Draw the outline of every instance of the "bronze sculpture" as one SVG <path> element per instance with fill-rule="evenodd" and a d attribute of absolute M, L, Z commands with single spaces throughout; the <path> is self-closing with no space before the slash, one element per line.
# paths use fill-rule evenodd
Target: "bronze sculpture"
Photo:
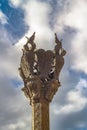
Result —
<path fill-rule="evenodd" d="M 48 50 L 46 51 L 42 49 L 36 49 L 36 44 L 34 43 L 35 35 L 35 31 L 32 36 L 30 38 L 26 37 L 27 38 L 27 42 L 24 46 L 22 50 L 23 50 L 23 54 L 21 58 L 20 68 L 19 69 L 20 75 L 24 82 L 24 88 L 22 88 L 22 92 L 23 90 L 26 96 L 30 101 L 30 105 L 32 106 L 33 121 L 32 122 L 32 130 L 49 130 L 49 103 L 52 101 L 53 97 L 57 91 L 60 86 L 59 75 L 62 68 L 64 64 L 64 60 L 63 56 L 67 53 L 66 52 L 62 47 L 62 43 L 57 37 L 56 32 L 55 35 L 55 41 L 56 45 L 54 49 L 54 51 Z"/>

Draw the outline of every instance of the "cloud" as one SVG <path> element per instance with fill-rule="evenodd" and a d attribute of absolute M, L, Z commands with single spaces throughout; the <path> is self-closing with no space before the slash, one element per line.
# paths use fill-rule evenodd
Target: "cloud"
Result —
<path fill-rule="evenodd" d="M 27 101 L 21 91 L 21 87 L 23 86 L 17 87 L 12 81 L 14 78 L 15 82 L 20 81 L 19 74 L 18 76 L 18 71 L 19 61 L 21 53 L 20 49 L 12 45 L 12 41 L 10 40 L 10 36 L 9 34 L 4 27 L 0 26 L 0 63 L 1 61 L 0 68 L 0 129 L 2 130 L 6 129 L 11 130 L 18 130 L 23 129 L 28 130 L 29 128 L 29 122 L 31 121 L 30 114 L 30 110 Z M 28 112 L 28 116 L 27 114 Z M 21 117 L 21 121 L 20 119 Z"/>
<path fill-rule="evenodd" d="M 75 91 L 70 91 L 72 92 L 69 92 L 67 96 L 67 101 L 68 99 L 69 104 L 67 104 L 60 109 L 59 112 L 60 113 L 68 114 L 71 113 L 81 111 L 85 106 L 86 104 L 87 106 L 87 101 L 86 97 L 82 97 L 80 93 Z M 80 103 L 79 101 L 80 99 Z"/>
<path fill-rule="evenodd" d="M 0 68 L 0 130 L 8 129 L 9 130 L 19 130 L 23 129 L 28 130 L 30 128 L 31 130 L 31 125 L 28 124 L 31 124 L 31 117 L 30 112 L 31 114 L 31 109 L 29 107 L 28 102 L 25 98 L 24 94 L 21 92 L 21 88 L 23 84 L 22 83 L 21 87 L 19 83 L 17 87 L 13 82 L 14 79 L 14 82 L 20 81 L 20 78 L 18 74 L 18 70 L 21 53 L 21 48 L 16 47 L 18 46 L 12 45 L 12 43 L 11 38 L 9 34 L 5 28 L 5 27 L 0 25 L 0 63 L 1 61 Z"/>
<path fill-rule="evenodd" d="M 54 47 L 54 37 L 53 33 L 56 32 L 58 33 L 59 37 L 64 34 L 66 33 L 65 28 L 71 28 L 71 30 L 76 30 L 72 38 L 71 36 L 71 40 L 69 44 L 67 43 L 65 43 L 70 56 L 71 57 L 69 63 L 71 67 L 71 69 L 73 69 L 77 71 L 81 71 L 85 73 L 87 73 L 87 63 L 85 59 L 86 59 L 87 52 L 86 49 L 87 48 L 86 45 L 87 37 L 86 39 L 87 30 L 86 32 L 87 24 L 86 26 L 87 20 L 87 15 L 86 17 L 87 11 L 86 7 L 87 3 L 85 0 L 83 0 L 79 1 L 79 0 L 71 2 L 67 0 L 65 2 L 61 1 L 58 1 L 58 5 L 57 3 L 56 8 L 53 13 L 52 6 L 50 5 L 50 1 L 49 3 L 37 1 L 38 0 L 32 0 L 34 1 L 29 1 L 27 4 L 27 6 L 23 6 L 23 7 L 25 10 L 25 15 L 26 13 L 25 20 L 27 24 L 28 24 L 30 28 L 28 34 L 26 35 L 30 35 L 32 31 L 33 32 L 35 31 L 37 32 L 36 37 L 36 42 L 38 47 L 40 47 L 48 49 L 53 49 Z M 57 9 L 59 6 L 60 10 L 58 14 L 57 12 Z M 52 28 L 51 29 L 50 23 L 53 24 L 54 24 Z M 53 20 L 52 18 L 51 20 L 52 16 L 50 18 L 50 14 L 54 15 L 53 16 Z M 46 32 L 49 35 L 45 35 Z M 70 33 L 68 36 L 69 37 Z M 63 5 L 64 3 L 64 7 Z M 79 7 L 79 11 L 78 9 Z M 46 47 L 45 45 L 46 43 Z M 69 38 L 68 39 L 69 41 Z"/>
<path fill-rule="evenodd" d="M 56 1 L 55 9 L 53 10 L 52 4 L 46 1 L 42 2 L 38 0 L 27 1 L 23 1 L 17 0 L 19 1 L 10 0 L 13 4 L 14 7 L 19 7 L 23 9 L 25 14 L 25 22 L 29 27 L 29 31 L 25 35 L 31 36 L 34 31 L 36 31 L 36 37 L 35 42 L 38 48 L 50 49 L 54 49 L 54 32 L 57 32 L 59 38 L 64 37 L 64 41 L 63 47 L 67 49 L 67 54 L 65 60 L 65 64 L 63 69 L 61 73 L 60 80 L 62 85 L 59 89 L 58 93 L 55 96 L 51 105 L 51 129 L 58 129 L 62 130 L 73 129 L 78 129 L 83 127 L 87 127 L 86 123 L 87 121 L 87 102 L 86 100 L 87 96 L 86 91 L 87 81 L 81 77 L 77 71 L 79 72 L 81 71 L 87 74 L 87 69 L 86 54 L 87 56 L 86 47 L 86 43 L 87 39 L 86 37 L 87 31 L 87 27 L 86 23 L 87 21 L 86 16 L 87 12 L 86 5 L 86 0 L 75 0 L 71 1 L 67 0 L 63 1 L 63 0 Z M 18 74 L 18 68 L 20 60 L 21 54 L 21 50 L 22 46 L 26 43 L 26 39 L 24 35 L 13 47 L 10 35 L 4 28 L 0 27 L 0 57 L 1 61 L 0 70 L 1 71 L 0 76 L 0 81 L 2 86 L 0 88 L 0 96 L 1 103 L 0 107 L 2 115 L 1 114 L 0 119 L 1 125 L 0 123 L 1 130 L 7 129 L 10 130 L 18 130 L 22 129 L 29 130 L 31 123 L 30 124 L 31 118 L 30 109 L 24 97 L 20 91 L 21 88 L 15 88 L 16 86 L 12 83 L 12 79 L 17 79 L 20 81 Z M 29 115 L 28 117 L 27 112 Z"/>
<path fill-rule="evenodd" d="M 9 130 L 16 130 L 20 129 L 18 130 L 23 129 L 27 130 L 29 129 L 29 125 L 28 127 L 30 121 L 31 121 L 30 109 L 29 108 L 28 103 L 26 103 L 26 101 L 23 94 L 22 94 L 20 89 L 18 88 L 14 88 L 16 87 L 12 84 L 11 80 L 7 79 L 7 77 L 1 77 L 0 75 L 0 85 L 1 83 L 0 92 L 0 107 L 1 105 L 0 110 L 0 129 L 3 130 L 4 130 L 4 128 L 8 129 Z M 28 112 L 28 116 L 27 114 Z"/>
<path fill-rule="evenodd" d="M 1 28 L 0 33 L 0 59 L 2 64 L 0 64 L 0 71 L 1 71 L 0 75 L 6 75 L 10 77 L 8 78 L 12 77 L 10 78 L 14 77 L 18 76 L 17 75 L 18 68 L 17 70 L 18 67 L 20 55 L 21 53 L 20 54 L 21 51 L 19 49 L 12 45 L 12 40 L 11 42 L 9 34 L 4 27 L 1 27 L 0 30 Z"/>
<path fill-rule="evenodd" d="M 66 92 L 64 98 L 63 96 L 64 92 L 62 90 L 61 93 L 61 100 L 64 100 L 64 103 L 60 103 L 62 102 L 57 100 L 57 101 L 51 106 L 52 107 L 51 114 L 51 118 L 57 122 L 52 122 L 51 127 L 54 128 L 55 126 L 56 130 L 58 128 L 60 128 L 60 130 L 64 130 L 71 129 L 71 128 L 74 129 L 78 129 L 78 130 L 82 128 L 83 129 L 87 127 L 87 122 L 86 124 L 87 120 L 86 116 L 87 112 L 86 110 L 87 108 L 87 96 L 82 94 L 87 90 L 83 88 L 86 86 L 87 82 L 85 79 L 81 78 L 80 79 L 77 84 L 73 87 L 72 86 L 72 90 L 67 91 L 67 94 Z M 57 96 L 57 99 L 58 99 L 59 96 Z"/>
<path fill-rule="evenodd" d="M 54 36 L 49 24 L 50 20 L 50 17 L 49 16 L 51 12 L 51 8 L 50 4 L 46 3 L 47 2 L 42 2 L 35 0 L 31 1 L 29 1 L 26 6 L 25 4 L 23 7 L 25 10 L 25 21 L 29 26 L 29 31 L 27 35 L 32 34 L 30 33 L 36 32 L 36 42 L 38 47 L 41 47 L 47 49 L 52 48 L 53 44 L 52 42 L 53 38 L 53 36 Z M 48 35 L 45 35 L 46 34 Z"/>
<path fill-rule="evenodd" d="M 65 105 L 61 106 L 60 104 L 59 109 L 60 110 L 55 109 L 55 113 L 59 114 L 63 113 L 61 114 L 65 113 L 64 114 L 74 113 L 72 112 L 78 112 L 82 110 L 83 108 L 84 110 L 84 108 L 87 104 L 87 100 L 85 96 L 84 97 L 82 93 L 84 92 L 82 91 L 85 91 L 87 83 L 87 81 L 86 80 L 81 78 L 75 87 L 75 88 L 67 92 L 66 97 L 66 99 L 67 103 Z"/>
<path fill-rule="evenodd" d="M 7 24 L 8 22 L 7 23 L 7 18 L 5 14 L 0 10 L 0 23 L 3 24 Z"/>
<path fill-rule="evenodd" d="M 86 80 L 82 78 L 81 78 L 76 87 L 76 89 L 82 91 L 86 89 L 87 89 L 87 80 Z"/>
<path fill-rule="evenodd" d="M 54 33 L 51 28 L 49 22 L 50 24 L 50 14 L 52 10 L 50 9 L 52 9 L 50 4 L 45 2 L 42 2 L 37 0 L 33 0 L 31 1 L 27 1 L 23 3 L 22 3 L 21 7 L 25 12 L 25 20 L 24 20 L 27 25 L 29 26 L 29 30 L 25 35 L 29 36 L 32 35 L 33 32 L 36 32 L 36 37 L 35 42 L 36 40 L 37 46 L 38 48 L 42 48 L 41 47 L 45 49 L 52 49 L 54 46 Z M 22 40 L 21 38 L 17 44 L 20 44 L 21 42 L 24 38 L 23 36 Z M 48 35 L 45 35 L 46 34 Z"/>
<path fill-rule="evenodd" d="M 73 53 L 72 55 L 74 56 L 72 62 L 73 60 L 72 64 L 73 64 L 72 66 L 75 70 L 82 71 L 87 74 L 87 66 L 86 68 L 87 64 L 86 60 L 87 50 L 86 52 L 87 46 L 86 44 L 87 40 L 87 36 L 86 38 L 87 30 L 87 23 L 86 25 L 87 19 L 87 8 L 86 10 L 87 1 L 83 0 L 84 1 L 78 1 L 74 6 L 70 13 L 68 15 L 66 19 L 67 19 L 66 22 L 67 25 L 77 29 L 78 31 L 77 35 L 75 37 L 72 41 L 72 47 Z M 79 11 L 78 9 L 79 7 Z"/>
<path fill-rule="evenodd" d="M 86 60 L 87 50 L 86 52 L 87 46 L 86 44 L 87 40 L 87 36 L 86 38 L 87 30 L 87 18 L 86 14 L 87 16 L 87 11 L 86 7 L 87 5 L 87 1 L 85 0 L 80 0 L 82 1 L 76 0 L 78 1 L 73 0 L 75 1 L 69 3 L 68 6 L 66 3 L 64 7 L 65 7 L 61 12 L 58 17 L 56 15 L 56 20 L 54 21 L 56 21 L 54 25 L 54 30 L 57 30 L 58 29 L 61 34 L 67 33 L 65 31 L 65 26 L 67 29 L 67 27 L 75 30 L 76 32 L 75 34 L 74 32 L 74 37 L 71 37 L 71 43 L 69 44 L 70 48 L 70 56 L 73 58 L 70 60 L 71 66 L 71 68 L 77 70 L 77 71 L 81 71 L 87 74 L 87 66 L 86 68 L 87 64 Z"/>
<path fill-rule="evenodd" d="M 23 2 L 23 0 L 9 0 L 9 1 L 11 5 L 12 6 L 16 7 L 21 6 L 21 5 Z"/>

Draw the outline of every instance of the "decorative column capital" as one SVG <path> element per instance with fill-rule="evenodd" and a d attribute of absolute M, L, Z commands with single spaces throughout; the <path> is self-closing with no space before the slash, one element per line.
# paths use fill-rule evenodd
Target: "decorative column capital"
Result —
<path fill-rule="evenodd" d="M 24 88 L 22 88 L 22 92 L 23 90 L 26 96 L 26 97 L 30 99 L 30 104 L 34 103 L 47 102 L 47 103 L 51 102 L 51 101 L 53 97 L 57 91 L 60 85 L 59 76 L 59 75 L 64 63 L 64 59 L 63 57 L 66 53 L 66 52 L 62 47 L 62 42 L 58 40 L 56 33 L 55 36 L 55 42 L 56 44 L 53 51 L 52 50 L 48 50 L 46 51 L 42 49 L 36 49 L 36 44 L 34 43 L 35 35 L 35 31 L 32 36 L 30 38 L 26 37 L 27 38 L 27 42 L 23 47 L 22 52 L 23 50 L 23 56 L 22 54 L 21 61 L 19 71 L 20 75 L 22 78 L 24 82 Z"/>
<path fill-rule="evenodd" d="M 26 97 L 30 99 L 30 104 L 34 103 L 47 102 L 47 103 L 51 102 L 52 99 L 56 92 L 57 92 L 58 88 L 60 85 L 57 80 L 54 80 L 54 79 L 45 83 L 41 81 L 38 77 L 39 76 L 35 76 L 30 80 L 32 81 L 29 81 L 26 83 L 26 87 L 25 85 L 23 89 L 22 87 L 22 90 L 25 94 Z"/>

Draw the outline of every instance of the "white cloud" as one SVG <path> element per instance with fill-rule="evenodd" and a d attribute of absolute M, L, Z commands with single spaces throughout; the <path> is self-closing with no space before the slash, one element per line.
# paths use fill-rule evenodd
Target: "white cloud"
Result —
<path fill-rule="evenodd" d="M 86 52 L 87 48 L 87 43 L 86 45 L 87 39 L 87 23 L 86 25 L 87 21 L 87 1 L 85 0 L 79 0 L 81 1 L 77 0 L 77 1 L 75 0 L 69 3 L 71 4 L 61 12 L 58 18 L 57 20 L 56 18 L 57 21 L 54 26 L 54 30 L 58 30 L 59 32 L 59 33 L 63 34 L 64 32 L 64 26 L 69 27 L 76 30 L 78 32 L 76 33 L 75 34 L 73 40 L 72 38 L 70 45 L 69 43 L 70 49 L 70 53 L 72 54 L 70 54 L 72 58 L 70 58 L 71 66 L 71 68 L 76 70 L 81 71 L 87 74 L 87 66 L 86 68 L 87 64 L 86 60 L 87 50 Z"/>
<path fill-rule="evenodd" d="M 15 124 L 11 124 L 8 126 L 9 130 L 14 130 L 18 128 L 25 128 L 26 126 L 26 124 L 25 123 L 21 121 L 22 122 L 19 122 Z"/>
<path fill-rule="evenodd" d="M 53 42 L 54 38 L 54 34 L 50 27 L 49 23 L 50 21 L 49 16 L 52 10 L 50 9 L 52 9 L 50 5 L 51 4 L 49 4 L 45 2 L 41 2 L 37 0 L 33 0 L 31 1 L 27 1 L 22 3 L 21 6 L 25 11 L 25 21 L 26 23 L 29 27 L 29 31 L 25 35 L 29 36 L 32 35 L 33 32 L 36 32 L 36 38 L 35 40 L 37 44 L 37 47 L 41 47 L 45 49 L 52 49 L 54 47 Z M 25 38 L 23 37 L 24 38 L 20 39 L 17 46 L 19 45 L 20 46 L 22 40 L 23 43 L 23 39 L 25 42 Z M 15 3 L 13 0 L 13 4 Z"/>
<path fill-rule="evenodd" d="M 67 118 L 67 122 L 71 119 L 72 121 L 72 117 L 71 113 L 75 114 L 79 112 L 82 112 L 87 104 L 86 97 L 82 95 L 83 89 L 87 87 L 87 83 L 85 79 L 80 79 L 79 82 L 77 80 L 80 78 L 72 75 L 67 69 L 67 67 L 76 69 L 84 72 L 87 73 L 87 67 L 86 57 L 87 53 L 86 48 L 87 48 L 86 41 L 87 28 L 86 21 L 87 23 L 86 10 L 86 0 L 73 0 L 73 2 L 70 2 L 70 7 L 68 8 L 65 4 L 63 10 L 59 13 L 54 11 L 55 15 L 55 19 L 50 19 L 50 14 L 53 10 L 49 3 L 41 2 L 37 0 L 27 1 L 26 0 L 27 4 L 23 1 L 17 0 L 10 0 L 16 8 L 17 7 L 19 6 L 25 10 L 25 21 L 26 23 L 29 27 L 29 32 L 24 35 L 30 36 L 35 30 L 36 32 L 36 37 L 35 41 L 37 44 L 37 46 L 43 48 L 48 49 L 52 49 L 54 45 L 53 46 L 54 38 L 54 32 L 56 32 L 60 35 L 64 35 L 64 27 L 67 26 L 75 29 L 79 32 L 74 34 L 75 35 L 71 41 L 68 48 L 68 50 L 70 46 L 70 53 L 71 53 L 69 61 L 71 63 L 68 65 L 66 65 L 65 70 L 63 70 L 62 78 L 63 87 L 59 88 L 58 95 L 59 96 L 55 96 L 55 102 L 56 106 L 53 110 L 56 116 L 60 115 L 61 117 L 60 119 L 59 117 L 60 122 L 59 124 L 61 125 L 63 121 L 64 117 L 64 115 L 71 115 L 71 118 L 68 119 Z M 18 129 L 18 130 L 23 129 L 27 130 L 29 129 L 30 121 L 31 121 L 30 117 L 28 118 L 27 112 L 31 117 L 30 113 L 30 109 L 26 110 L 25 109 L 27 103 L 24 102 L 26 102 L 24 98 L 25 97 L 21 95 L 19 91 L 15 94 L 14 95 L 15 89 L 13 91 L 11 88 L 9 84 L 9 77 L 12 78 L 16 77 L 19 79 L 18 75 L 18 71 L 17 69 L 19 65 L 21 53 L 21 49 L 24 43 L 25 45 L 26 41 L 26 38 L 24 37 L 20 39 L 18 43 L 14 46 L 11 46 L 11 42 L 9 38 L 8 33 L 7 31 L 3 29 L 1 30 L 0 31 L 0 55 L 1 53 L 0 57 L 2 65 L 0 65 L 0 69 L 1 73 L 0 76 L 3 77 L 7 78 L 8 81 L 5 80 L 6 84 L 2 83 L 0 84 L 4 84 L 4 86 L 8 88 L 8 92 L 6 88 L 1 89 L 3 90 L 2 92 L 0 87 L 0 92 L 4 93 L 5 97 L 1 98 L 0 98 L 3 105 L 0 106 L 2 106 L 3 114 L 6 112 L 6 115 L 0 116 L 1 118 L 4 117 L 4 124 L 1 128 L 1 130 L 8 129 L 8 130 L 13 129 L 13 130 Z M 52 29 L 49 23 L 52 21 L 50 20 L 54 21 L 53 30 Z M 51 123 L 56 123 L 58 121 L 52 119 Z M 63 6 L 63 0 L 61 0 L 61 6 Z M 6 119 L 10 120 L 8 125 Z M 75 84 L 76 88 L 72 90 Z M 5 100 L 8 101 L 8 105 L 7 102 L 3 103 Z M 4 82 L 4 78 L 0 80 Z M 70 39 L 69 35 L 68 37 L 68 41 Z M 67 42 L 65 45 L 67 49 Z M 60 5 L 57 5 L 57 9 L 58 7 Z M 80 120 L 78 119 L 76 123 Z M 58 103 L 60 104 L 62 105 L 58 105 Z M 75 122 L 72 127 L 73 128 Z M 63 130 L 67 130 L 67 128 L 65 129 Z M 11 86 L 14 87 L 12 84 Z M 11 95 L 10 97 L 8 96 Z M 10 117 L 7 116 L 9 115 Z M 14 118 L 15 115 L 15 120 Z M 13 121 L 16 120 L 15 122 Z M 54 128 L 55 130 L 55 125 Z"/>
<path fill-rule="evenodd" d="M 15 7 L 21 6 L 21 5 L 23 2 L 23 0 L 9 0 L 10 4 Z"/>
<path fill-rule="evenodd" d="M 7 18 L 5 14 L 0 10 L 0 22 L 3 24 L 7 24 L 8 22 L 7 23 Z"/>
<path fill-rule="evenodd" d="M 87 48 L 87 43 L 86 45 L 87 39 L 87 23 L 86 25 L 87 21 L 87 1 L 83 0 L 81 1 L 77 1 L 77 2 L 74 6 L 71 11 L 67 16 L 65 21 L 66 25 L 70 26 L 71 27 L 76 28 L 78 31 L 77 35 L 75 37 L 72 41 L 72 51 L 73 51 L 72 55 L 73 59 L 72 58 L 73 64 L 72 68 L 76 69 L 74 70 L 78 70 L 82 71 L 87 74 L 87 60 L 86 62 L 87 50 L 86 52 Z"/>
<path fill-rule="evenodd" d="M 80 71 L 81 71 L 87 74 L 87 60 L 86 62 L 87 50 L 86 52 L 87 48 L 87 43 L 86 45 L 87 39 L 86 34 L 87 32 L 85 31 L 78 33 L 77 35 L 72 42 L 72 47 L 73 53 L 72 54 L 73 58 L 72 62 L 73 60 L 72 65 L 72 69 L 74 69 Z"/>
<path fill-rule="evenodd" d="M 9 130 L 18 130 L 23 129 L 28 130 L 29 128 L 29 124 L 31 123 L 31 119 L 30 110 L 29 106 L 27 102 L 28 102 L 25 98 L 25 97 L 21 91 L 21 89 L 19 88 L 15 88 L 11 82 L 12 81 L 7 80 L 9 79 L 5 79 L 7 77 L 1 78 L 0 76 L 0 85 L 1 83 L 0 92 L 0 107 L 1 105 L 0 110 L 0 129 L 3 130 L 5 129 L 3 128 L 5 128 Z M 3 81 L 5 80 L 5 82 Z"/>
<path fill-rule="evenodd" d="M 76 86 L 75 85 L 75 89 L 71 90 L 68 92 L 67 91 L 66 99 L 67 103 L 63 106 L 59 106 L 59 110 L 58 111 L 54 105 L 54 113 L 58 114 L 62 114 L 60 113 L 64 114 L 68 114 L 76 112 L 78 112 L 84 109 L 84 108 L 87 104 L 87 98 L 81 94 L 83 93 L 81 92 L 85 91 L 84 88 L 85 87 L 87 86 L 87 81 L 84 79 L 80 79 L 80 80 Z"/>
<path fill-rule="evenodd" d="M 83 98 L 80 93 L 75 91 L 70 91 L 72 92 L 69 92 L 67 96 L 68 104 L 65 105 L 61 107 L 59 107 L 60 109 L 59 110 L 55 109 L 55 113 L 58 114 L 62 114 L 60 113 L 65 114 L 69 114 L 75 112 L 81 111 L 87 104 L 87 100 L 84 96 Z"/>
<path fill-rule="evenodd" d="M 73 5 L 70 11 L 71 12 L 68 12 L 65 22 L 66 25 L 73 27 L 80 30 L 81 28 L 82 30 L 85 29 L 85 25 L 87 27 L 86 23 L 87 17 L 86 19 L 87 11 L 86 5 L 87 7 L 87 1 L 83 0 L 79 1 L 79 0 L 76 1 L 74 0 L 75 4 L 74 5 L 72 4 Z"/>
<path fill-rule="evenodd" d="M 86 80 L 82 78 L 81 78 L 76 87 L 77 90 L 81 91 L 85 89 L 87 89 L 87 80 Z"/>
<path fill-rule="evenodd" d="M 5 75 L 10 77 L 8 78 L 19 77 L 17 76 L 18 72 L 18 67 L 21 53 L 20 49 L 15 46 L 12 46 L 12 41 L 10 41 L 8 32 L 6 31 L 4 27 L 2 28 L 1 26 L 0 35 L 0 62 L 1 60 L 0 69 L 0 73 L 1 71 L 0 76 L 2 75 L 3 77 Z"/>
<path fill-rule="evenodd" d="M 20 60 L 21 52 L 21 48 L 17 46 L 13 45 L 15 46 L 12 45 L 12 40 L 11 42 L 9 34 L 4 27 L 0 27 L 0 64 L 1 62 L 0 67 L 0 130 L 8 129 L 9 130 L 21 130 L 23 129 L 28 130 L 31 126 L 31 120 L 30 109 L 28 103 L 29 101 L 26 100 L 24 95 L 21 91 L 21 88 L 22 86 L 18 88 L 13 84 L 11 79 L 16 79 L 20 81 L 19 75 L 18 73 L 18 69 Z"/>
<path fill-rule="evenodd" d="M 18 6 L 19 5 L 21 1 L 19 0 L 10 0 L 14 6 Z"/>
<path fill-rule="evenodd" d="M 50 20 L 49 21 L 49 16 L 51 12 L 51 8 L 50 4 L 49 4 L 45 2 L 41 2 L 36 0 L 31 0 L 33 1 L 30 1 L 26 4 L 28 5 L 23 5 L 23 7 L 25 10 L 26 15 L 25 16 L 25 21 L 30 28 L 29 29 L 28 35 L 34 32 L 36 32 L 36 41 L 38 44 L 37 46 L 41 47 L 42 45 L 42 48 L 46 48 L 49 49 L 51 45 L 52 46 L 54 45 L 52 44 L 53 36 L 54 36 L 49 24 Z"/>

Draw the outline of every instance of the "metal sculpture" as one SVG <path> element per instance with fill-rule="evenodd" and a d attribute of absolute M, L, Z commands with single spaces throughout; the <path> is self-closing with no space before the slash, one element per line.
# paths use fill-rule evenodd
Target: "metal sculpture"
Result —
<path fill-rule="evenodd" d="M 20 66 L 19 71 L 20 75 L 23 80 L 24 84 L 24 88 L 22 88 L 22 90 L 25 94 L 26 96 L 29 100 L 32 107 L 32 130 L 49 130 L 49 103 L 52 101 L 53 97 L 57 91 L 60 86 L 59 75 L 62 68 L 64 64 L 64 56 L 66 53 L 66 52 L 62 47 L 62 41 L 59 41 L 55 32 L 55 41 L 56 45 L 55 46 L 54 51 L 48 50 L 46 51 L 42 49 L 36 49 L 36 44 L 34 43 L 35 35 L 35 31 L 32 36 L 30 38 L 26 37 L 27 38 L 27 42 L 23 47 L 23 54 L 21 58 Z"/>

